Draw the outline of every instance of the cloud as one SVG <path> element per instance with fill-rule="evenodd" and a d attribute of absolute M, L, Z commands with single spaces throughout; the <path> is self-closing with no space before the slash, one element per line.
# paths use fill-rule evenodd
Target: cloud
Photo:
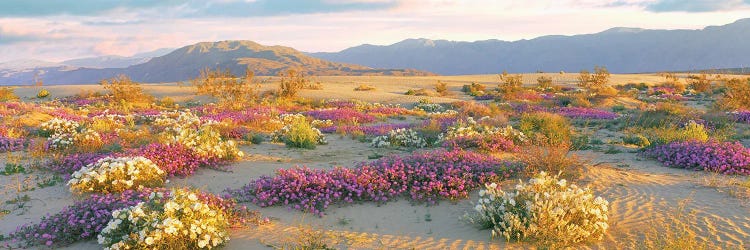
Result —
<path fill-rule="evenodd" d="M 126 1 L 104 0 L 77 0 L 74 4 L 66 1 L 54 0 L 2 0 L 0 4 L 0 17 L 29 17 L 66 15 L 75 16 L 104 16 L 115 13 L 130 13 L 137 12 L 158 17 L 168 15 L 185 18 L 194 17 L 215 17 L 236 16 L 240 17 L 259 16 L 271 16 L 295 14 L 328 13 L 351 11 L 367 11 L 384 9 L 393 7 L 397 5 L 397 0 L 203 0 L 140 0 Z"/>
<path fill-rule="evenodd" d="M 653 12 L 710 12 L 732 10 L 745 7 L 750 7 L 750 0 L 658 0 L 658 1 L 650 3 L 646 5 L 646 10 Z"/>
<path fill-rule="evenodd" d="M 14 44 L 22 42 L 33 41 L 37 40 L 40 38 L 33 35 L 20 34 L 4 31 L 1 27 L 0 29 L 0 45 L 5 45 Z"/>

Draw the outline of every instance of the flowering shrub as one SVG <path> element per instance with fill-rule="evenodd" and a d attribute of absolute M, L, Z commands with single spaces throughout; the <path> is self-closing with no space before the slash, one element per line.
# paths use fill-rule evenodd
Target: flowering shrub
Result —
<path fill-rule="evenodd" d="M 172 189 L 166 198 L 163 192 L 154 192 L 150 194 L 148 199 L 133 206 L 113 211 L 111 220 L 98 236 L 98 243 L 102 245 L 107 249 L 143 249 L 147 248 L 166 249 L 173 248 L 196 249 L 210 249 L 218 246 L 229 240 L 227 229 L 229 225 L 228 215 L 218 207 L 209 204 L 200 200 L 197 193 L 184 189 Z"/>
<path fill-rule="evenodd" d="M 147 198 L 149 192 L 139 192 L 131 190 L 127 190 L 118 194 L 93 194 L 83 201 L 79 201 L 55 214 L 43 217 L 39 223 L 35 224 L 29 224 L 20 226 L 17 230 L 9 234 L 9 239 L 23 247 L 30 247 L 42 245 L 50 246 L 63 246 L 71 244 L 78 241 L 93 239 L 105 227 L 112 217 L 112 211 L 123 208 L 135 205 Z"/>
<path fill-rule="evenodd" d="M 379 136 L 374 138 L 371 142 L 370 146 L 378 148 L 387 147 L 403 147 L 422 148 L 427 146 L 427 142 L 415 131 L 411 129 L 406 129 L 402 128 L 400 129 L 392 130 L 386 135 Z"/>
<path fill-rule="evenodd" d="M 210 158 L 216 158 L 224 160 L 231 160 L 243 157 L 244 153 L 239 150 L 235 141 L 231 140 L 223 140 L 220 134 L 216 129 L 209 125 L 204 125 L 197 129 L 182 129 L 176 137 L 175 135 L 173 142 L 181 144 L 193 150 L 200 156 Z"/>
<path fill-rule="evenodd" d="M 706 142 L 694 141 L 687 141 L 685 142 L 673 142 L 668 144 L 655 146 L 647 149 L 644 153 L 645 156 L 653 158 L 660 162 L 664 165 L 670 167 L 710 171 L 726 174 L 733 174 L 750 175 L 750 151 L 738 142 L 722 142 L 710 141 Z"/>
<path fill-rule="evenodd" d="M 505 136 L 499 133 L 495 134 L 485 135 L 459 136 L 448 139 L 443 142 L 443 147 L 450 149 L 476 149 L 483 152 L 514 152 L 518 150 L 518 147 L 514 144 L 513 140 L 509 139 Z"/>
<path fill-rule="evenodd" d="M 461 137 L 492 136 L 498 135 L 510 140 L 514 143 L 520 144 L 528 140 L 526 135 L 522 132 L 513 128 L 512 126 L 498 127 L 483 125 L 479 123 L 486 119 L 485 117 L 479 119 L 479 122 L 475 121 L 472 117 L 469 117 L 465 120 L 459 120 L 446 129 L 445 138 L 449 140 L 454 138 Z"/>
<path fill-rule="evenodd" d="M 239 201 L 250 201 L 262 207 L 278 205 L 288 205 L 296 209 L 314 213 L 322 216 L 324 211 L 329 205 L 342 202 L 351 203 L 358 201 L 371 201 L 383 203 L 405 194 L 413 201 L 435 203 L 440 198 L 455 200 L 468 197 L 468 192 L 477 187 L 482 183 L 501 180 L 517 172 L 521 165 L 481 154 L 464 151 L 436 151 L 424 153 L 417 153 L 406 157 L 394 156 L 385 157 L 370 163 L 361 163 L 352 168 L 336 168 L 331 170 L 311 169 L 304 167 L 277 170 L 276 176 L 263 176 L 236 190 L 227 191 Z"/>
<path fill-rule="evenodd" d="M 56 134 L 75 134 L 80 126 L 79 122 L 58 118 L 53 118 L 45 123 L 40 124 L 40 130 L 46 133 L 47 137 L 52 136 Z"/>
<path fill-rule="evenodd" d="M 353 109 L 347 108 L 342 108 L 340 109 L 328 109 L 314 110 L 306 112 L 305 114 L 319 120 L 330 120 L 334 122 L 340 122 L 363 123 L 369 123 L 375 121 L 375 117 L 371 115 L 359 112 Z"/>
<path fill-rule="evenodd" d="M 125 190 L 140 189 L 147 187 L 157 187 L 162 186 L 165 180 L 165 172 L 148 159 L 143 157 L 121 157 L 117 158 L 105 157 L 94 163 L 80 169 L 72 174 L 72 178 L 68 181 L 71 191 L 84 192 L 98 192 L 102 193 L 121 192 Z"/>
<path fill-rule="evenodd" d="M 486 228 L 491 228 L 493 236 L 502 236 L 507 240 L 534 241 L 546 247 L 565 246 L 590 240 L 596 240 L 601 239 L 608 228 L 608 203 L 604 198 L 594 196 L 591 190 L 587 188 L 583 189 L 573 184 L 569 184 L 563 179 L 540 172 L 526 183 L 520 182 L 515 188 L 515 192 L 504 192 L 494 183 L 485 184 L 486 189 L 480 191 L 480 197 L 475 209 L 479 213 L 469 217 L 470 221 L 477 223 Z"/>
<path fill-rule="evenodd" d="M 211 166 L 217 159 L 202 157 L 190 148 L 178 143 L 170 144 L 164 144 L 154 143 L 141 148 L 137 154 L 149 159 L 161 169 L 165 171 L 170 176 L 191 176 L 197 168 L 203 166 Z"/>

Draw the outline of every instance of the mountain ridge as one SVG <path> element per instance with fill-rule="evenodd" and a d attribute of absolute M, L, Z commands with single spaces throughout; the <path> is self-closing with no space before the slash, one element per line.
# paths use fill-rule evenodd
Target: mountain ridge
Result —
<path fill-rule="evenodd" d="M 750 40 L 750 17 L 720 26 L 707 26 L 702 29 L 678 29 L 672 30 L 623 27 L 616 27 L 592 34 L 566 35 L 548 35 L 526 40 L 508 41 L 492 39 L 469 42 L 463 41 L 435 40 L 421 38 L 404 40 L 390 45 L 359 45 L 336 52 L 308 53 L 313 56 L 333 61 L 361 64 L 366 66 L 394 68 L 407 67 L 448 75 L 479 74 L 497 73 L 506 70 L 510 72 L 537 72 L 578 71 L 591 68 L 596 65 L 603 65 L 615 73 L 628 73 L 721 68 L 731 68 L 750 64 L 750 46 L 746 46 L 744 41 Z"/>

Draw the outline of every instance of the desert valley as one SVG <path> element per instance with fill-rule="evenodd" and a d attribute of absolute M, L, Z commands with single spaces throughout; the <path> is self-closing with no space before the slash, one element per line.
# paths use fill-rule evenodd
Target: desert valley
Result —
<path fill-rule="evenodd" d="M 750 72 L 743 63 L 749 63 L 750 18 L 722 25 L 686 30 L 612 28 L 598 33 L 564 36 L 544 36 L 528 40 L 462 42 L 413 38 L 389 45 L 362 45 L 335 52 L 304 52 L 288 46 L 271 46 L 248 40 L 206 41 L 134 54 L 130 57 L 112 55 L 51 60 L 0 60 L 0 248 L 63 249 L 650 249 L 746 249 L 750 240 Z M 0 50 L 12 43 L 0 38 Z M 0 36 L 5 20 L 0 10 Z M 72 10 L 63 17 L 78 15 Z"/>

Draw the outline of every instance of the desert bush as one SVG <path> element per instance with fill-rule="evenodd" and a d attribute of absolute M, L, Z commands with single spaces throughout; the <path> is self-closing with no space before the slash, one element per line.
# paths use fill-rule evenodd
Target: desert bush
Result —
<path fill-rule="evenodd" d="M 203 94 L 212 96 L 218 99 L 220 105 L 225 105 L 238 108 L 258 100 L 259 96 L 259 90 L 260 85 L 253 83 L 254 73 L 248 68 L 246 70 L 244 78 L 239 78 L 231 73 L 229 69 L 223 70 L 219 68 L 213 70 L 206 68 L 201 71 L 200 76 L 192 80 L 192 85 L 196 87 L 197 94 Z"/>
<path fill-rule="evenodd" d="M 726 81 L 726 91 L 724 91 L 724 95 L 718 100 L 716 102 L 716 106 L 721 109 L 730 110 L 736 110 L 741 109 L 750 110 L 750 78 L 744 79 L 733 78 Z"/>
<path fill-rule="evenodd" d="M 435 86 L 435 90 L 440 96 L 444 96 L 448 95 L 448 91 L 447 84 L 441 81 L 438 81 Z"/>
<path fill-rule="evenodd" d="M 113 78 L 102 80 L 99 84 L 103 86 L 105 90 L 110 91 L 113 100 L 120 104 L 128 104 L 149 103 L 153 100 L 152 96 L 144 92 L 139 83 L 132 81 L 127 75 L 119 75 Z"/>
<path fill-rule="evenodd" d="M 543 140 L 552 144 L 564 144 L 570 142 L 571 128 L 569 121 L 563 116 L 555 114 L 543 112 L 537 112 L 535 113 L 526 113 L 521 116 L 519 127 L 520 131 L 524 133 L 524 134 L 533 138 Z"/>
<path fill-rule="evenodd" d="M 647 147 L 651 145 L 650 141 L 645 136 L 641 135 L 627 135 L 622 137 L 623 142 L 624 144 L 635 145 L 641 147 Z"/>
<path fill-rule="evenodd" d="M 372 91 L 376 89 L 376 88 L 365 84 L 361 84 L 353 90 L 358 91 Z"/>
<path fill-rule="evenodd" d="M 552 78 L 544 76 L 541 76 L 537 78 L 537 84 L 539 88 L 544 89 L 548 89 L 552 87 Z"/>
<path fill-rule="evenodd" d="M 428 146 L 427 141 L 421 137 L 417 131 L 410 129 L 401 128 L 401 129 L 392 130 L 386 135 L 378 136 L 373 139 L 370 144 L 371 147 L 381 148 L 386 147 L 397 147 L 418 148 L 422 148 Z"/>
<path fill-rule="evenodd" d="M 670 167 L 717 172 L 725 174 L 733 174 L 750 175 L 750 151 L 741 144 L 737 142 L 723 142 L 709 141 L 705 142 L 697 141 L 687 141 L 681 142 L 677 141 L 662 145 L 655 146 L 646 150 L 643 155 L 656 159 L 664 165 Z"/>
<path fill-rule="evenodd" d="M 521 90 L 523 84 L 523 80 L 522 75 L 519 74 L 515 75 L 511 75 L 504 71 L 501 75 L 499 73 L 500 83 L 498 87 L 501 93 L 508 94 Z"/>
<path fill-rule="evenodd" d="M 435 103 L 424 102 L 420 102 L 413 108 L 416 109 L 421 110 L 429 113 L 442 112 L 446 110 L 446 109 L 443 105 Z"/>
<path fill-rule="evenodd" d="M 423 89 L 410 89 L 405 92 L 405 95 L 418 96 L 437 96 L 437 94 L 431 90 L 425 89 L 421 88 Z"/>
<path fill-rule="evenodd" d="M 474 82 L 473 82 L 469 85 L 465 85 L 462 87 L 462 91 L 472 96 L 481 96 L 485 94 L 486 88 L 484 85 Z"/>
<path fill-rule="evenodd" d="M 318 129 L 313 127 L 303 117 L 300 119 L 294 119 L 279 130 L 275 132 L 271 139 L 274 141 L 284 142 L 287 147 L 297 148 L 314 149 L 319 144 L 326 144 L 326 138 Z"/>
<path fill-rule="evenodd" d="M 40 99 L 44 98 L 49 97 L 50 93 L 49 91 L 45 89 L 42 89 L 38 91 L 36 96 Z"/>
<path fill-rule="evenodd" d="M 531 145 L 527 144 L 520 147 L 519 152 L 515 157 L 524 164 L 524 169 L 522 173 L 526 176 L 531 176 L 542 171 L 559 173 L 566 178 L 578 178 L 581 174 L 583 161 L 575 155 L 569 154 L 571 146 L 569 143 L 560 144 L 542 143 L 538 145 Z"/>
<path fill-rule="evenodd" d="M 578 80 L 578 86 L 585 89 L 595 92 L 597 92 L 608 84 L 610 76 L 610 74 L 605 67 L 596 66 L 594 70 L 594 74 L 592 74 L 587 70 L 583 70 L 579 73 Z"/>
<path fill-rule="evenodd" d="M 299 91 L 304 88 L 309 84 L 309 81 L 302 72 L 292 69 L 286 71 L 279 74 L 280 79 L 280 83 L 278 93 L 279 97 L 289 98 L 293 98 L 297 97 Z"/>
<path fill-rule="evenodd" d="M 527 183 L 521 182 L 515 186 L 515 191 L 505 192 L 500 189 L 496 183 L 485 183 L 485 189 L 480 191 L 480 198 L 475 208 L 477 214 L 468 216 L 469 220 L 484 228 L 492 229 L 492 237 L 503 237 L 507 240 L 530 241 L 544 247 L 554 248 L 570 246 L 575 244 L 602 239 L 609 226 L 608 221 L 608 202 L 601 197 L 595 197 L 592 191 L 587 188 L 581 188 L 574 184 L 569 184 L 558 176 L 551 176 L 544 172 L 540 172 L 532 177 Z"/>
<path fill-rule="evenodd" d="M 106 157 L 98 160 L 94 163 L 80 169 L 72 174 L 72 178 L 68 181 L 71 191 L 81 193 L 86 192 L 109 193 L 121 192 L 127 190 L 137 190 L 150 187 L 159 187 L 163 185 L 166 177 L 165 172 L 148 159 L 143 157 L 120 157 L 118 158 Z"/>
<path fill-rule="evenodd" d="M 700 73 L 702 74 L 697 75 L 689 74 L 688 77 L 689 86 L 695 91 L 699 93 L 711 93 L 712 91 L 712 79 L 710 79 L 710 75 L 704 72 Z"/>
<path fill-rule="evenodd" d="M 0 102 L 5 102 L 19 99 L 18 96 L 15 95 L 13 88 L 9 87 L 0 87 Z"/>
<path fill-rule="evenodd" d="M 151 194 L 147 200 L 133 206 L 113 211 L 111 220 L 98 236 L 98 243 L 108 249 L 143 249 L 147 248 L 164 249 L 208 249 L 220 246 L 229 240 L 228 230 L 229 226 L 228 216 L 220 207 L 200 200 L 197 192 L 184 189 L 171 189 L 169 193 L 155 192 Z"/>

